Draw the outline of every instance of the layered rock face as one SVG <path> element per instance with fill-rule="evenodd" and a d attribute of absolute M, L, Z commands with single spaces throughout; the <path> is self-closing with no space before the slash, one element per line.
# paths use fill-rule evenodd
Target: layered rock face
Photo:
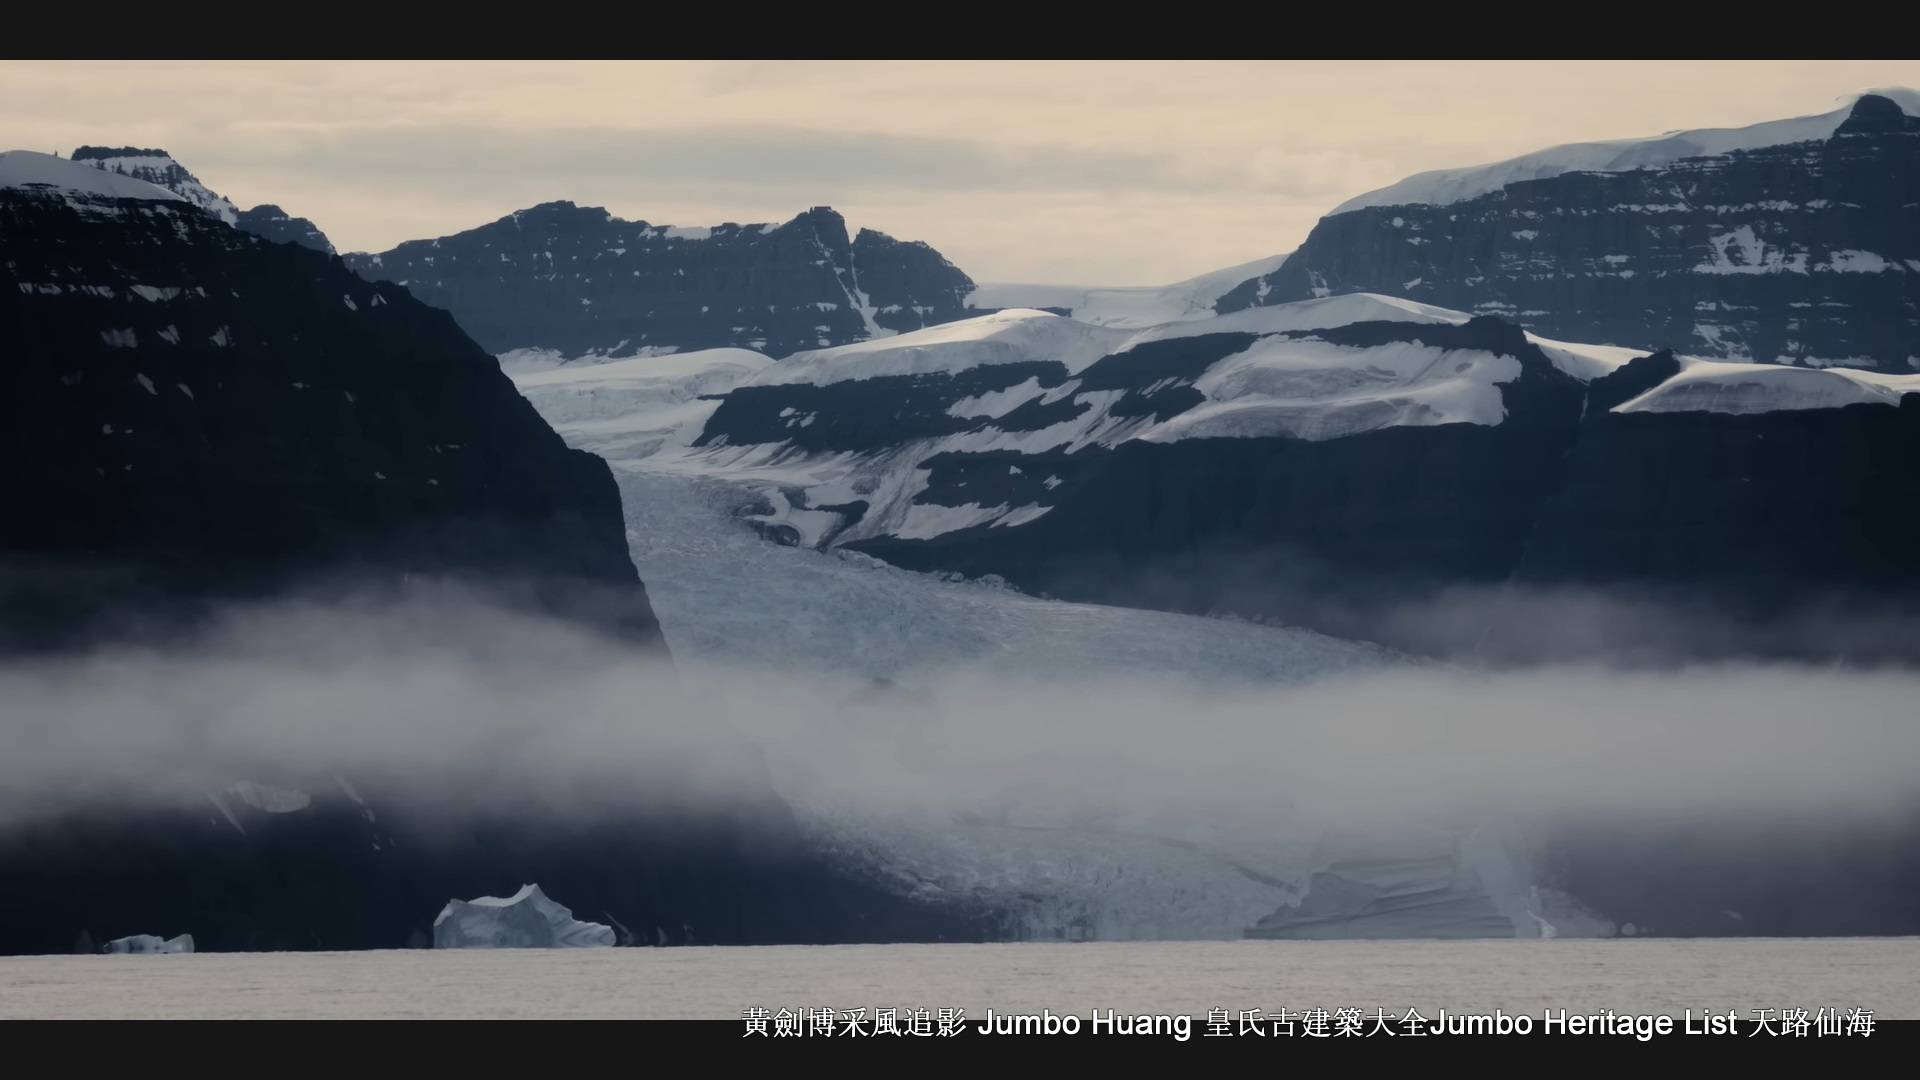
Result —
<path fill-rule="evenodd" d="M 1216 304 L 1221 312 L 1347 292 L 1381 292 L 1475 313 L 1497 315 L 1546 337 L 1760 362 L 1910 372 L 1920 368 L 1920 122 L 1890 99 L 1866 94 L 1830 138 L 1690 158 L 1624 172 L 1572 172 L 1514 183 L 1484 195 L 1446 204 L 1371 205 L 1328 216 L 1278 270 L 1239 285 Z"/>
<path fill-rule="evenodd" d="M 904 242 L 865 228 L 849 239 L 844 219 L 829 207 L 814 208 L 785 223 L 686 228 L 617 219 L 603 209 L 555 201 L 523 210 L 481 227 L 440 239 L 411 241 L 384 253 L 347 256 L 348 264 L 371 280 L 399 282 L 428 304 L 446 308 L 487 350 L 549 349 L 571 358 L 595 353 L 611 356 L 737 346 L 775 355 L 884 336 L 962 317 L 972 280 L 924 243 Z"/>
<path fill-rule="evenodd" d="M 0 338 L 10 359 L 5 374 L 6 445 L 12 460 L 36 464 L 11 473 L 0 543 L 9 560 L 7 642 L 19 647 L 55 646 L 144 598 L 157 604 L 265 594 L 322 576 L 433 575 L 516 582 L 592 613 L 598 623 L 652 647 L 661 636 L 627 552 L 617 493 L 603 461 L 568 449 L 452 320 L 394 286 L 365 282 L 329 257 L 300 247 L 262 242 L 181 201 L 119 198 L 42 186 L 0 188 L 0 227 L 9 257 L 0 277 Z"/>

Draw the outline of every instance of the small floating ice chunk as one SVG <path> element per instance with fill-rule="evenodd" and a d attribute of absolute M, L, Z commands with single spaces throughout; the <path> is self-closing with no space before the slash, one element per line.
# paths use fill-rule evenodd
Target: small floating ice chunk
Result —
<path fill-rule="evenodd" d="M 114 939 L 107 943 L 101 951 L 114 954 L 186 954 L 195 952 L 194 941 L 191 934 L 181 934 L 168 940 L 157 935 L 140 934 Z"/>

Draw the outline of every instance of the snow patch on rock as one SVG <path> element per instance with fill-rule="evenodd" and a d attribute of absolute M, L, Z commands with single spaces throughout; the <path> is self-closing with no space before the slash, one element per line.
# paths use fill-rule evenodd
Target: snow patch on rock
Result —
<path fill-rule="evenodd" d="M 1920 375 L 1894 375 L 1841 367 L 1792 367 L 1775 364 L 1726 362 L 1682 357 L 1682 371 L 1661 384 L 1614 408 L 1613 412 L 1706 412 L 1745 414 L 1843 407 L 1858 404 L 1898 405 L 1905 394 L 1920 393 Z"/>

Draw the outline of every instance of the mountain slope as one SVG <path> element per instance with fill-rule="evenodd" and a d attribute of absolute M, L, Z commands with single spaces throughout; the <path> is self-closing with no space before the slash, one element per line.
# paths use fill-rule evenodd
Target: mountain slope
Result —
<path fill-rule="evenodd" d="M 428 303 L 447 308 L 488 350 L 549 349 L 568 357 L 631 355 L 728 346 L 751 348 L 774 355 L 885 336 L 961 317 L 973 282 L 930 247 L 866 229 L 849 238 L 843 217 L 828 207 L 814 208 L 785 223 L 678 228 L 616 218 L 603 209 L 555 201 L 519 211 L 487 225 L 439 239 L 410 241 L 384 253 L 347 255 L 348 264 L 370 279 L 399 282 Z"/>
<path fill-rule="evenodd" d="M 0 211 L 9 256 L 0 301 L 6 313 L 8 443 L 14 460 L 44 463 L 11 477 L 4 549 L 12 559 L 37 558 L 81 583 L 105 567 L 129 579 L 95 589 L 59 588 L 53 578 L 11 581 L 63 615 L 11 620 L 10 631 L 52 639 L 135 596 L 198 596 L 209 590 L 262 591 L 328 569 L 489 575 L 509 568 L 565 591 L 569 581 L 594 582 L 609 626 L 655 643 L 659 633 L 625 551 L 616 494 L 601 462 L 566 449 L 452 321 L 391 286 L 370 285 L 321 254 L 251 238 L 169 194 L 100 186 L 85 165 L 13 151 Z"/>
<path fill-rule="evenodd" d="M 1567 172 L 1546 179 L 1519 181 L 1484 195 L 1443 205 L 1370 206 L 1328 216 L 1276 272 L 1243 283 L 1220 299 L 1220 312 L 1346 292 L 1384 292 L 1457 309 L 1502 316 L 1542 335 L 1655 350 L 1664 348 L 1733 360 L 1910 371 L 1920 367 L 1920 131 L 1890 98 L 1863 96 L 1832 136 L 1616 172 Z"/>

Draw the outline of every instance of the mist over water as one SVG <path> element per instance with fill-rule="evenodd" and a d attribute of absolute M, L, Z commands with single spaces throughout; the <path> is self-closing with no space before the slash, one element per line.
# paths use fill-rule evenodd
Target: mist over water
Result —
<path fill-rule="evenodd" d="M 1717 664 L 1648 672 L 1585 664 L 1485 670 L 1414 662 L 1267 685 L 1163 676 L 1009 674 L 986 661 L 905 672 L 891 681 L 688 659 L 676 669 L 561 623 L 497 609 L 470 595 L 427 590 L 400 600 L 268 604 L 236 609 L 206 632 L 156 648 L 107 648 L 82 656 L 0 666 L 8 753 L 0 760 L 0 815 L 14 819 L 88 800 L 165 800 L 247 779 L 296 787 L 340 775 L 378 779 L 429 806 L 487 798 L 490 790 L 547 792 L 555 806 L 663 798 L 725 804 L 760 798 L 768 779 L 790 800 L 867 816 L 972 814 L 1024 807 L 1124 821 L 1176 818 L 1260 830 L 1311 822 L 1330 828 L 1385 828 L 1397 822 L 1750 814 L 1899 816 L 1920 801 L 1920 726 L 1912 721 L 1920 673 L 1786 664 Z"/>

